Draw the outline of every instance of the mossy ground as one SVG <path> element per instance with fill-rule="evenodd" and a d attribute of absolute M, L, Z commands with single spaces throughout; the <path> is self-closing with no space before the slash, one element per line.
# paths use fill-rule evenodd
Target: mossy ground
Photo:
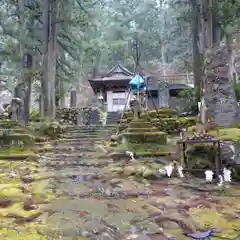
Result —
<path fill-rule="evenodd" d="M 127 144 L 123 143 L 125 144 L 121 144 L 117 147 L 121 150 L 127 150 L 135 152 L 137 156 L 166 156 L 170 155 L 172 151 L 171 146 L 166 145 L 162 145 L 155 143 L 134 144 L 126 143 Z"/>
<path fill-rule="evenodd" d="M 23 184 L 21 177 L 27 171 L 35 180 L 42 178 L 42 174 L 37 162 L 29 160 L 29 159 L 18 161 L 21 156 L 27 157 L 36 155 L 34 152 L 27 148 L 12 147 L 10 148 L 4 148 L 0 149 L 0 154 L 1 158 L 0 163 L 0 202 L 9 201 L 9 205 L 0 207 L 0 238 L 11 240 L 34 240 L 44 240 L 48 238 L 43 235 L 36 232 L 37 228 L 41 228 L 41 223 L 36 222 L 38 218 L 44 210 L 44 205 L 42 203 L 47 201 L 54 196 L 46 195 L 45 188 L 47 184 L 47 180 L 34 181 L 33 183 L 25 184 L 26 188 L 24 192 L 22 188 Z M 28 211 L 24 210 L 24 203 L 29 196 L 38 207 L 37 209 Z M 22 219 L 30 219 L 33 218 L 29 223 L 25 224 L 15 222 Z M 12 171 L 16 172 L 16 176 L 10 177 Z"/>

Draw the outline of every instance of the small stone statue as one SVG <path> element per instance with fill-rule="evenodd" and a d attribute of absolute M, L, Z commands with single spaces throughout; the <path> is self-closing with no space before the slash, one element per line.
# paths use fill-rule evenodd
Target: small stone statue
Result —
<path fill-rule="evenodd" d="M 11 118 L 11 119 L 16 120 L 21 120 L 22 115 L 23 111 L 23 101 L 19 98 L 13 98 L 10 104 L 7 109 L 8 113 Z"/>
<path fill-rule="evenodd" d="M 136 96 L 133 96 L 131 100 L 130 101 L 130 107 L 134 115 L 134 118 L 140 118 L 141 110 L 141 106 L 139 102 L 139 101 Z"/>
<path fill-rule="evenodd" d="M 210 183 L 212 182 L 214 173 L 212 173 L 214 172 L 210 170 L 206 170 L 205 173 L 205 180 Z"/>
<path fill-rule="evenodd" d="M 182 128 L 181 130 L 180 128 L 180 137 L 182 140 L 187 138 L 187 129 L 186 128 Z"/>
<path fill-rule="evenodd" d="M 224 182 L 229 183 L 231 182 L 231 170 L 230 170 L 226 168 L 224 168 L 223 171 L 223 178 Z"/>

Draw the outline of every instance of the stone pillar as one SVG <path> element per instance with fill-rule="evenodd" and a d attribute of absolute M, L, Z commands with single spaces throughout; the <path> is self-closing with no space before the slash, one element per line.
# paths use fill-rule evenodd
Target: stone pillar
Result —
<path fill-rule="evenodd" d="M 212 49 L 208 50 L 206 53 L 204 65 L 205 67 L 204 81 L 205 81 L 204 97 L 207 109 L 210 114 L 212 119 L 218 126 L 229 127 L 235 123 L 237 114 L 237 103 L 234 89 L 234 85 L 230 67 L 231 63 L 231 57 L 228 51 L 226 44 L 222 43 L 221 44 Z"/>
<path fill-rule="evenodd" d="M 70 95 L 70 105 L 71 109 L 72 107 L 76 107 L 77 103 L 77 91 L 75 90 L 71 90 Z"/>

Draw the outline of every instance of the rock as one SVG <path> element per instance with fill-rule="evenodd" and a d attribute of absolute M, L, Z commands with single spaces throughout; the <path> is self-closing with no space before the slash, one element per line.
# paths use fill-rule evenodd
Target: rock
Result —
<path fill-rule="evenodd" d="M 40 159 L 40 155 L 36 154 L 31 154 L 33 155 L 29 155 L 26 160 L 27 161 L 38 161 L 36 160 Z"/>
<path fill-rule="evenodd" d="M 4 198 L 0 198 L 0 207 L 3 208 L 9 207 L 12 203 L 12 200 L 11 199 L 7 197 L 2 197 Z"/>
<path fill-rule="evenodd" d="M 147 168 L 143 171 L 142 175 L 144 178 L 149 179 L 156 179 L 157 177 L 156 171 L 149 168 Z"/>
<path fill-rule="evenodd" d="M 34 181 L 33 177 L 29 175 L 24 175 L 26 176 L 22 176 L 21 179 L 24 183 L 32 183 Z"/>
<path fill-rule="evenodd" d="M 33 200 L 31 198 L 27 198 L 24 202 L 24 206 L 23 207 L 25 211 L 29 211 L 34 210 L 38 208 L 38 206 L 34 204 Z"/>
<path fill-rule="evenodd" d="M 119 161 L 125 159 L 129 159 L 129 156 L 126 155 L 125 152 L 115 152 L 111 153 L 107 156 L 113 159 L 113 161 Z"/>
<path fill-rule="evenodd" d="M 118 135 L 112 135 L 110 138 L 111 141 L 116 142 L 118 141 Z"/>
<path fill-rule="evenodd" d="M 136 169 L 137 171 L 137 167 L 135 166 L 126 166 L 123 171 L 124 175 L 127 176 L 135 175 L 137 173 Z"/>
<path fill-rule="evenodd" d="M 110 179 L 110 184 L 115 186 L 123 182 L 125 180 L 121 179 L 112 179 L 111 181 Z"/>
<path fill-rule="evenodd" d="M 123 171 L 122 167 L 112 167 L 108 169 L 110 172 L 120 173 L 124 172 Z"/>
<path fill-rule="evenodd" d="M 13 178 L 17 177 L 17 174 L 13 171 L 11 171 L 9 174 L 10 179 L 11 178 Z"/>

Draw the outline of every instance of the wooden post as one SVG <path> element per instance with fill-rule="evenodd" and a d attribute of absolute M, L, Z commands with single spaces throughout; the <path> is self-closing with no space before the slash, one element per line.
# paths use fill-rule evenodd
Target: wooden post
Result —
<path fill-rule="evenodd" d="M 217 141 L 217 147 L 218 159 L 220 171 L 222 171 L 222 166 L 221 151 L 221 146 L 220 141 Z"/>
<path fill-rule="evenodd" d="M 186 168 L 188 164 L 187 162 L 187 158 L 185 150 L 186 152 L 186 143 L 184 142 L 182 143 L 183 149 L 183 161 Z"/>
<path fill-rule="evenodd" d="M 217 142 L 213 142 L 213 147 L 215 154 L 215 164 L 217 176 L 221 175 L 220 174 L 220 169 L 218 155 L 218 149 Z"/>

